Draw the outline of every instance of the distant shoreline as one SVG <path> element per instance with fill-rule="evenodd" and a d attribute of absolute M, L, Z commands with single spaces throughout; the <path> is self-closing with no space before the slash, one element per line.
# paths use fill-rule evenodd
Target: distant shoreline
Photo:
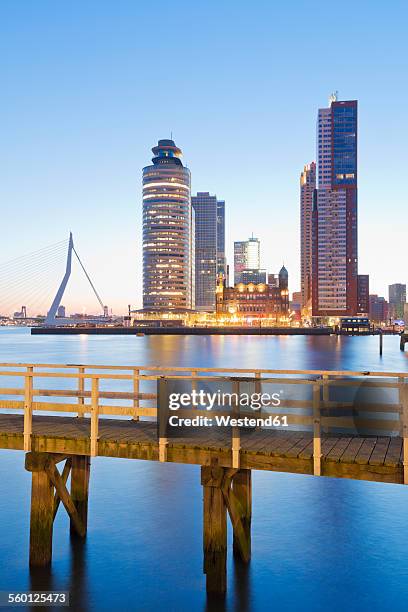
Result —
<path fill-rule="evenodd" d="M 82 335 L 80 334 L 92 335 L 197 335 L 295 335 L 327 336 L 334 333 L 332 327 L 316 328 L 306 328 L 252 327 L 141 327 L 35 327 L 31 328 L 31 335 Z"/>

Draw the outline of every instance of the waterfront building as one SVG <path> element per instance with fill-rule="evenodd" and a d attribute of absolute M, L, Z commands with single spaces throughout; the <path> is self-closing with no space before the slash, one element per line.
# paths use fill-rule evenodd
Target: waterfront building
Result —
<path fill-rule="evenodd" d="M 316 163 L 312 161 L 309 165 L 305 165 L 300 177 L 300 215 L 301 241 L 301 301 L 302 307 L 306 308 L 311 305 L 312 287 L 312 224 L 313 202 L 316 186 Z"/>
<path fill-rule="evenodd" d="M 260 270 L 260 241 L 252 235 L 252 237 L 245 241 L 234 242 L 234 283 L 236 284 L 242 281 L 242 272 L 245 270 Z"/>
<path fill-rule="evenodd" d="M 388 309 L 388 303 L 385 298 L 376 294 L 370 294 L 369 297 L 369 316 L 370 320 L 376 323 L 387 323 L 389 314 Z"/>
<path fill-rule="evenodd" d="M 254 284 L 256 283 L 238 283 L 233 287 L 226 287 L 225 284 L 220 282 L 217 288 L 217 316 L 223 317 L 238 322 L 241 320 L 254 319 L 269 319 L 269 323 L 287 322 L 289 314 L 289 305 L 288 296 L 285 290 L 281 291 L 280 287 L 273 287 L 264 283 Z"/>
<path fill-rule="evenodd" d="M 194 281 L 194 214 L 191 204 L 190 189 L 191 179 L 189 170 L 181 161 L 182 153 L 173 140 L 159 140 L 157 146 L 153 147 L 153 165 L 143 168 L 143 309 L 151 311 L 165 311 L 193 309 L 195 300 Z"/>
<path fill-rule="evenodd" d="M 396 283 L 389 286 L 389 317 L 396 319 L 403 319 L 404 315 L 404 305 L 406 302 L 406 284 Z"/>
<path fill-rule="evenodd" d="M 195 309 L 205 311 L 215 311 L 216 307 L 215 298 L 217 278 L 219 274 L 226 278 L 225 245 L 225 201 L 217 201 L 217 197 L 212 195 L 208 192 L 199 192 L 191 198 L 195 217 Z"/>
<path fill-rule="evenodd" d="M 358 299 L 357 314 L 364 315 L 368 316 L 369 310 L 369 275 L 364 275 L 358 274 Z"/>
<path fill-rule="evenodd" d="M 65 318 L 66 316 L 66 311 L 65 306 L 61 305 L 60 305 L 57 310 L 57 315 L 55 315 L 59 318 Z"/>
<path fill-rule="evenodd" d="M 337 95 L 332 95 L 328 108 L 319 109 L 317 124 L 317 188 L 313 203 L 312 226 L 313 241 L 312 258 L 312 315 L 319 317 L 333 317 L 356 315 L 358 308 L 357 210 L 357 100 L 337 101 Z"/>

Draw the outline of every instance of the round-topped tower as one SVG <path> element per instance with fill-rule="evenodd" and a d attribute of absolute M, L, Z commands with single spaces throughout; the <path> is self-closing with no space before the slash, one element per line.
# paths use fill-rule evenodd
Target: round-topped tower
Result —
<path fill-rule="evenodd" d="M 194 257 L 193 225 L 190 188 L 191 180 L 189 169 L 181 163 L 182 152 L 172 140 L 158 140 L 158 145 L 152 148 L 153 155 L 153 165 L 143 168 L 143 308 L 152 311 L 165 311 L 190 309 L 194 308 L 193 264 Z"/>

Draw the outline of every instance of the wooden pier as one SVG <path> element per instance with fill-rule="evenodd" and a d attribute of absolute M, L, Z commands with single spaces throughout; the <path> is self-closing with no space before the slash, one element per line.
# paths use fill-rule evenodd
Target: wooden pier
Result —
<path fill-rule="evenodd" d="M 308 371 L 239 370 L 142 366 L 106 366 L 0 363 L 0 448 L 26 451 L 25 468 L 32 473 L 30 536 L 30 565 L 41 566 L 51 563 L 53 522 L 61 503 L 69 514 L 72 534 L 80 538 L 86 537 L 89 482 L 91 456 L 98 456 L 200 465 L 203 491 L 203 553 L 208 593 L 224 593 L 226 588 L 227 514 L 233 526 L 235 554 L 248 564 L 251 554 L 251 473 L 253 469 L 408 484 L 408 373 Z M 182 381 L 193 389 L 208 381 L 230 384 L 234 390 L 249 384 L 258 393 L 270 388 L 292 388 L 294 393 L 285 395 L 279 406 L 260 411 L 256 418 L 287 414 L 289 427 L 271 428 L 207 428 L 177 437 L 164 438 L 157 424 L 158 413 L 165 408 L 160 390 L 163 381 Z M 336 400 L 334 389 L 361 388 L 362 384 L 371 391 L 381 389 L 393 394 L 394 400 L 386 403 Z M 190 407 L 179 411 L 187 416 L 209 414 L 204 410 Z M 237 415 L 237 405 L 230 408 Z M 239 414 L 249 414 L 241 408 Z"/>

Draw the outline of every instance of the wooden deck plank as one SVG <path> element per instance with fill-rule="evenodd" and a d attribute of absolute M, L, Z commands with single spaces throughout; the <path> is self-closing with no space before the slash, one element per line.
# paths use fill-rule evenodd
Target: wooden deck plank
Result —
<path fill-rule="evenodd" d="M 322 437 L 322 455 L 324 462 L 324 475 L 388 482 L 403 482 L 401 459 L 402 438 L 384 437 L 329 437 Z M 244 468 L 308 474 L 314 473 L 310 462 L 313 452 L 313 440 L 308 432 L 289 432 L 261 429 L 248 431 L 241 428 L 241 464 Z M 119 457 L 159 461 L 157 423 L 152 421 L 111 418 L 101 418 L 99 430 L 99 455 L 107 457 Z M 57 452 L 69 454 L 90 454 L 90 419 L 71 416 L 35 415 L 33 419 L 33 449 L 39 452 Z M 208 465 L 215 456 L 221 465 L 230 467 L 232 463 L 231 442 L 231 429 L 206 429 L 187 436 L 168 439 L 168 460 L 173 462 Z M 19 414 L 0 414 L 0 448 L 23 449 L 23 416 Z"/>
<path fill-rule="evenodd" d="M 360 448 L 355 458 L 355 462 L 359 464 L 368 464 L 372 453 L 375 447 L 377 440 L 376 436 L 375 438 L 366 438 Z"/>
<path fill-rule="evenodd" d="M 376 444 L 369 461 L 370 465 L 383 465 L 385 460 L 386 453 L 387 453 L 390 442 L 390 437 L 379 437 Z"/>
<path fill-rule="evenodd" d="M 350 443 L 352 439 L 351 437 L 345 437 L 337 440 L 336 444 L 333 447 L 327 454 L 324 459 L 335 462 L 339 461 L 341 456 L 347 448 Z"/>
<path fill-rule="evenodd" d="M 392 437 L 388 448 L 384 462 L 384 465 L 389 466 L 400 464 L 401 460 L 402 438 Z"/>
<path fill-rule="evenodd" d="M 350 443 L 344 451 L 340 457 L 340 463 L 353 463 L 358 452 L 363 443 L 364 438 L 353 438 Z"/>

